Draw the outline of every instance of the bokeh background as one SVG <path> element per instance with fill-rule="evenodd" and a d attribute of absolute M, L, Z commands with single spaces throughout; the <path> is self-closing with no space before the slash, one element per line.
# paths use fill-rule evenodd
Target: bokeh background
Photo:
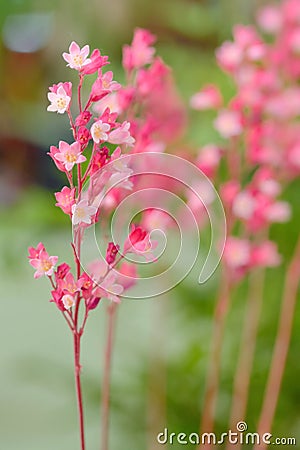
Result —
<path fill-rule="evenodd" d="M 122 82 L 121 55 L 122 45 L 131 41 L 135 26 L 149 28 L 158 38 L 157 51 L 172 68 L 183 100 L 188 104 L 189 97 L 206 82 L 218 82 L 226 99 L 234 89 L 229 79 L 217 68 L 213 51 L 225 39 L 229 38 L 233 23 L 252 23 L 257 5 L 263 1 L 232 0 L 91 0 L 87 2 L 80 0 L 9 0 L 0 4 L 0 278 L 1 300 L 0 353 L 0 450 L 77 449 L 77 420 L 73 381 L 71 336 L 56 309 L 49 302 L 49 288 L 46 280 L 33 281 L 32 271 L 27 262 L 27 247 L 42 240 L 53 254 L 70 261 L 70 226 L 64 214 L 54 206 L 53 192 L 63 184 L 46 152 L 51 145 L 68 135 L 67 118 L 46 112 L 48 86 L 56 82 L 71 80 L 74 74 L 66 68 L 61 56 L 72 40 L 98 48 L 110 57 L 116 80 Z M 152 300 L 124 301 L 119 312 L 112 380 L 112 409 L 111 450 L 145 450 L 156 449 L 156 434 L 166 426 L 172 431 L 197 432 L 210 345 L 214 301 L 219 273 L 205 285 L 200 287 L 193 277 L 189 277 L 170 294 Z M 284 267 L 290 256 L 299 230 L 299 183 L 295 182 L 284 195 L 293 204 L 293 218 L 287 226 L 273 227 L 272 232 L 284 257 L 284 265 L 269 272 L 251 387 L 251 394 L 247 420 L 250 430 L 254 431 L 270 361 L 280 307 Z M 83 378 L 88 450 L 98 448 L 100 437 L 100 387 L 105 332 L 104 309 L 100 307 L 91 317 L 83 343 Z M 300 414 L 299 359 L 300 313 L 298 305 L 287 367 L 273 432 L 279 436 L 294 436 L 300 440 Z M 217 431 L 227 431 L 233 375 L 241 330 L 246 285 L 242 284 L 236 293 L 232 310 L 229 316 L 222 362 L 221 388 L 217 411 Z M 190 113 L 191 127 L 188 136 L 190 142 L 199 145 L 218 139 L 212 127 L 212 114 Z"/>

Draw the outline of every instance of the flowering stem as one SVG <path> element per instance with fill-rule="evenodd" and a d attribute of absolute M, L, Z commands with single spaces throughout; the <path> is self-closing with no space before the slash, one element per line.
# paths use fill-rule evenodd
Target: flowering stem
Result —
<path fill-rule="evenodd" d="M 80 361 L 80 342 L 81 336 L 75 329 L 73 334 L 74 342 L 74 359 L 75 381 L 76 391 L 79 422 L 81 448 L 81 450 L 85 450 L 85 439 L 84 424 L 83 405 L 82 398 L 81 381 L 80 374 L 81 370 Z"/>
<path fill-rule="evenodd" d="M 249 280 L 249 290 L 247 306 L 245 313 L 243 331 L 238 362 L 235 375 L 232 402 L 230 424 L 230 429 L 234 430 L 238 421 L 244 421 L 246 416 L 246 410 L 248 401 L 249 387 L 255 351 L 259 321 L 263 298 L 263 294 L 265 274 L 264 270 L 256 270 L 251 276 Z M 227 449 L 241 449 L 241 443 L 233 444 L 227 444 Z"/>
<path fill-rule="evenodd" d="M 285 284 L 277 333 L 269 375 L 266 388 L 261 412 L 258 424 L 258 431 L 261 435 L 264 433 L 270 432 L 276 409 L 289 347 L 291 335 L 299 282 L 300 274 L 300 237 L 299 237 L 293 257 L 288 267 L 286 275 Z M 253 450 L 264 449 L 265 445 L 255 446 Z"/>
<path fill-rule="evenodd" d="M 113 345 L 113 340 L 114 336 L 117 304 L 112 302 L 108 307 L 107 311 L 108 315 L 108 322 L 107 337 L 105 353 L 104 369 L 104 373 L 102 387 L 102 400 L 101 404 L 102 410 L 102 427 L 101 446 L 101 450 L 108 450 L 109 432 L 109 414 L 110 392 L 111 365 L 112 361 Z"/>
<path fill-rule="evenodd" d="M 209 433 L 213 432 L 214 426 L 214 419 L 216 403 L 218 394 L 221 359 L 221 355 L 225 323 L 227 314 L 230 304 L 230 289 L 228 277 L 223 266 L 222 280 L 220 284 L 220 288 L 216 307 L 213 328 L 211 359 L 210 359 L 205 392 L 201 427 L 200 432 L 203 433 Z M 199 449 L 205 449 L 210 448 L 210 444 L 200 444 Z"/>

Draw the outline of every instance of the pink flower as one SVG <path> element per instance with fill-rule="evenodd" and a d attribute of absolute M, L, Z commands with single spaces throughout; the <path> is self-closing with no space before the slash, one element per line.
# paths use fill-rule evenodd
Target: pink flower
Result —
<path fill-rule="evenodd" d="M 215 109 L 219 108 L 222 104 L 222 98 L 221 94 L 219 90 L 216 86 L 212 85 L 206 85 L 198 92 L 191 97 L 190 104 L 192 108 L 198 110 Z"/>
<path fill-rule="evenodd" d="M 44 245 L 40 242 L 37 246 L 36 248 L 33 247 L 29 247 L 28 252 L 29 250 L 29 254 L 28 258 L 30 259 L 33 259 L 38 258 L 40 253 L 44 251 L 45 251 L 45 249 Z"/>
<path fill-rule="evenodd" d="M 55 164 L 58 169 L 59 170 L 65 172 L 65 166 L 54 157 L 56 156 L 54 155 L 59 154 L 59 149 L 57 147 L 53 146 L 50 147 L 50 152 L 46 153 L 51 157 Z"/>
<path fill-rule="evenodd" d="M 83 275 L 79 278 L 78 283 L 81 287 L 82 295 L 85 300 L 87 300 L 92 296 L 92 292 L 94 285 L 94 283 L 90 276 L 85 273 L 83 273 Z"/>
<path fill-rule="evenodd" d="M 93 139 L 95 143 L 99 143 L 101 141 L 107 141 L 108 139 L 108 135 L 107 133 L 110 129 L 110 125 L 106 123 L 103 123 L 102 120 L 99 120 L 93 124 L 91 128 L 91 134 Z"/>
<path fill-rule="evenodd" d="M 235 111 L 226 110 L 220 111 L 218 117 L 215 119 L 214 124 L 215 127 L 222 137 L 227 138 L 238 136 L 243 132 L 241 117 L 239 113 Z"/>
<path fill-rule="evenodd" d="M 59 88 L 62 87 L 64 90 L 67 96 L 72 97 L 72 83 L 70 82 L 60 82 L 57 84 L 53 84 L 50 88 L 49 86 L 49 91 L 53 93 L 57 94 Z"/>
<path fill-rule="evenodd" d="M 155 259 L 151 251 L 151 250 L 156 248 L 157 244 L 157 241 L 151 241 L 149 233 L 141 227 L 133 224 L 131 228 L 131 232 L 125 241 L 123 250 L 124 254 L 129 253 L 135 253 L 144 257 L 149 260 L 153 260 Z"/>
<path fill-rule="evenodd" d="M 85 161 L 86 161 L 86 157 L 81 154 L 81 148 L 79 143 L 78 142 L 74 142 L 74 143 L 70 145 L 64 141 L 60 141 L 59 144 L 59 152 L 57 152 L 54 156 L 55 159 L 63 164 L 65 170 L 69 171 L 73 168 L 75 164 L 79 164 Z"/>
<path fill-rule="evenodd" d="M 64 263 L 63 263 L 58 266 L 56 271 L 55 272 L 55 279 L 58 284 L 59 282 L 59 280 L 64 279 L 67 274 L 68 274 L 70 270 L 70 266 L 68 264 Z"/>
<path fill-rule="evenodd" d="M 64 52 L 63 57 L 68 64 L 67 64 L 70 68 L 78 70 L 80 70 L 85 66 L 90 63 L 91 63 L 91 59 L 88 58 L 89 51 L 89 45 L 85 45 L 81 50 L 77 43 L 73 41 L 70 45 L 69 49 L 69 53 Z"/>
<path fill-rule="evenodd" d="M 131 264 L 129 263 L 123 262 L 118 270 L 118 282 L 123 286 L 124 290 L 126 290 L 130 288 L 136 284 L 138 278 L 136 266 L 135 264 Z"/>
<path fill-rule="evenodd" d="M 84 75 L 92 74 L 106 65 L 109 64 L 107 56 L 102 56 L 100 50 L 98 49 L 94 49 L 90 57 L 90 62 L 85 64 L 81 69 L 81 73 Z"/>
<path fill-rule="evenodd" d="M 88 110 L 84 111 L 78 115 L 75 121 L 75 125 L 78 126 L 85 126 L 90 120 L 92 116 L 92 115 Z"/>
<path fill-rule="evenodd" d="M 65 214 L 71 214 L 72 206 L 74 205 L 75 201 L 75 194 L 76 190 L 75 188 L 71 188 L 64 186 L 60 192 L 55 193 L 55 197 L 57 201 L 58 202 L 54 205 L 60 207 Z"/>
<path fill-rule="evenodd" d="M 130 134 L 129 130 L 130 128 L 130 122 L 124 121 L 120 126 L 109 133 L 108 138 L 108 142 L 119 145 L 124 144 L 131 146 L 134 144 L 135 140 Z"/>
<path fill-rule="evenodd" d="M 104 74 L 103 75 L 100 69 L 99 72 L 98 76 L 96 80 L 92 86 L 90 98 L 90 101 L 95 102 L 100 100 L 105 96 L 110 93 L 119 89 L 120 89 L 121 85 L 115 81 L 113 79 L 113 72 L 109 71 Z"/>
<path fill-rule="evenodd" d="M 29 250 L 29 257 L 30 259 L 29 264 L 37 270 L 34 274 L 34 278 L 39 278 L 44 275 L 51 276 L 53 273 L 54 267 L 57 262 L 58 258 L 57 256 L 49 256 L 48 254 L 42 246 L 40 243 L 36 250 L 32 246 Z M 33 256 L 35 252 L 37 252 L 40 247 L 39 255 L 35 254 L 36 258 L 32 258 L 31 255 Z"/>
<path fill-rule="evenodd" d="M 246 190 L 239 193 L 238 193 L 233 202 L 232 209 L 235 216 L 241 219 L 248 220 L 252 218 L 254 213 L 256 209 L 257 203 L 254 197 L 251 192 L 250 192 Z"/>
<path fill-rule="evenodd" d="M 124 290 L 123 286 L 117 283 L 117 275 L 115 272 L 111 271 L 105 277 L 103 281 L 101 281 L 101 286 L 96 289 L 95 294 L 98 297 L 104 297 L 116 303 L 120 303 L 120 299 L 119 297 L 122 293 Z"/>
<path fill-rule="evenodd" d="M 80 126 L 77 131 L 77 141 L 81 144 L 81 148 L 82 150 L 86 148 L 91 138 L 91 135 L 89 130 L 84 126 Z"/>
<path fill-rule="evenodd" d="M 78 203 L 73 205 L 72 208 L 72 221 L 73 225 L 77 225 L 81 223 L 90 224 L 92 223 L 92 217 L 96 214 L 97 210 L 97 208 L 92 206 L 89 206 L 87 201 L 86 200 L 82 200 Z"/>
<path fill-rule="evenodd" d="M 281 257 L 278 253 L 277 247 L 275 243 L 270 241 L 266 241 L 261 244 L 257 246 L 252 249 L 251 258 L 251 265 L 254 267 L 275 267 L 279 265 L 281 261 Z"/>
<path fill-rule="evenodd" d="M 125 69 L 129 72 L 135 69 L 141 68 L 143 66 L 152 62 L 155 53 L 155 49 L 151 46 L 156 40 L 155 36 L 151 34 L 148 30 L 137 28 L 135 31 L 133 40 L 131 46 L 126 45 L 123 49 L 123 65 Z"/>
<path fill-rule="evenodd" d="M 225 247 L 224 254 L 224 260 L 228 267 L 232 269 L 237 270 L 245 269 L 250 264 L 251 258 L 251 246 L 249 241 L 245 239 L 241 239 L 234 237 L 228 237 Z"/>
<path fill-rule="evenodd" d="M 67 95 L 67 94 L 62 84 L 57 88 L 56 92 L 53 91 L 48 93 L 48 98 L 51 103 L 47 108 L 47 111 L 56 112 L 60 114 L 63 114 L 68 108 L 71 100 L 71 96 Z"/>
<path fill-rule="evenodd" d="M 217 60 L 220 66 L 226 71 L 231 72 L 235 72 L 242 62 L 243 58 L 243 52 L 239 46 L 235 43 L 227 41 L 223 43 L 221 47 L 217 49 L 216 54 Z"/>
<path fill-rule="evenodd" d="M 68 272 L 64 278 L 59 280 L 58 283 L 58 287 L 61 288 L 59 289 L 65 293 L 74 294 L 80 290 L 81 284 L 81 283 L 76 282 L 72 273 Z"/>
<path fill-rule="evenodd" d="M 291 215 L 291 209 L 290 205 L 286 202 L 282 201 L 278 201 L 271 204 L 267 206 L 264 210 L 264 215 L 267 220 L 272 223 L 274 222 L 281 223 L 287 222 L 290 219 Z"/>
<path fill-rule="evenodd" d="M 259 10 L 258 14 L 257 19 L 259 25 L 265 32 L 273 34 L 277 33 L 281 28 L 283 24 L 283 18 L 282 13 L 278 7 L 274 5 L 269 5 Z"/>
<path fill-rule="evenodd" d="M 97 150 L 94 154 L 92 161 L 91 166 L 89 173 L 92 176 L 94 174 L 106 164 L 110 159 L 109 155 L 109 151 L 107 147 L 101 147 L 101 148 Z"/>
<path fill-rule="evenodd" d="M 213 177 L 221 159 L 221 152 L 220 148 L 215 145 L 210 144 L 201 148 L 198 155 L 196 162 L 197 167 L 208 177 Z"/>
<path fill-rule="evenodd" d="M 108 264 L 112 265 L 115 261 L 120 248 L 120 246 L 119 245 L 115 245 L 113 242 L 109 242 L 106 253 L 106 258 L 105 258 Z"/>

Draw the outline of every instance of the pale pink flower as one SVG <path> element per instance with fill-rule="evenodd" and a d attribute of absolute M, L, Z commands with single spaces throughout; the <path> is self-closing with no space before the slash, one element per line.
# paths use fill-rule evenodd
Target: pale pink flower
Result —
<path fill-rule="evenodd" d="M 229 237 L 226 242 L 224 253 L 224 260 L 227 265 L 232 269 L 238 270 L 240 269 L 244 269 L 250 264 L 251 256 L 251 246 L 249 241 L 245 239 L 241 239 L 234 237 Z"/>
<path fill-rule="evenodd" d="M 95 112 L 96 113 L 101 116 L 105 111 L 108 107 L 110 112 L 111 113 L 115 113 L 120 114 L 121 112 L 121 108 L 118 99 L 117 93 L 113 92 L 113 93 L 107 95 L 103 98 L 95 103 L 94 107 L 93 108 Z"/>
<path fill-rule="evenodd" d="M 97 208 L 88 204 L 87 200 L 82 200 L 72 206 L 72 221 L 73 225 L 77 225 L 81 223 L 90 224 L 92 223 L 92 217 L 96 214 L 97 210 Z"/>
<path fill-rule="evenodd" d="M 281 223 L 287 222 L 290 219 L 291 215 L 291 209 L 290 205 L 286 202 L 282 201 L 278 201 L 267 206 L 264 210 L 264 215 L 267 220 L 272 223 L 274 222 Z"/>
<path fill-rule="evenodd" d="M 138 277 L 136 265 L 124 262 L 123 262 L 119 268 L 118 269 L 118 282 L 123 286 L 124 290 L 128 289 L 135 285 L 137 281 Z"/>
<path fill-rule="evenodd" d="M 105 277 L 103 281 L 101 281 L 100 286 L 96 289 L 95 294 L 96 296 L 108 298 L 110 300 L 116 303 L 120 303 L 120 301 L 121 301 L 119 297 L 122 293 L 124 291 L 124 287 L 120 284 L 117 283 L 117 275 L 114 271 L 110 271 Z"/>
<path fill-rule="evenodd" d="M 59 86 L 56 92 L 49 92 L 47 96 L 51 104 L 47 107 L 47 111 L 56 112 L 60 114 L 63 114 L 68 109 L 71 99 L 71 98 L 66 92 L 63 86 Z"/>
<path fill-rule="evenodd" d="M 155 51 L 154 47 L 150 47 L 155 41 L 156 37 L 147 30 L 139 28 L 135 30 L 133 41 L 131 46 L 126 45 L 123 49 L 123 65 L 126 70 L 130 72 L 133 69 L 137 69 L 143 66 L 152 62 Z"/>
<path fill-rule="evenodd" d="M 76 189 L 65 186 L 60 192 L 55 193 L 55 197 L 57 201 L 58 202 L 54 205 L 60 207 L 65 214 L 71 214 L 71 209 L 75 202 L 75 193 Z"/>
<path fill-rule="evenodd" d="M 107 141 L 108 139 L 108 135 L 107 133 L 110 129 L 110 125 L 107 123 L 103 123 L 102 120 L 99 120 L 93 124 L 91 128 L 91 134 L 93 139 L 95 143 L 99 143 L 101 141 Z"/>
<path fill-rule="evenodd" d="M 61 300 L 63 304 L 65 309 L 68 310 L 75 305 L 75 297 L 70 294 L 66 294 L 62 296 Z"/>
<path fill-rule="evenodd" d="M 67 171 L 71 171 L 75 164 L 79 164 L 85 161 L 86 161 L 86 157 L 82 155 L 81 150 L 80 144 L 78 142 L 74 142 L 74 143 L 70 145 L 64 141 L 60 141 L 59 144 L 59 150 L 54 156 L 55 159 L 62 163 Z"/>
<path fill-rule="evenodd" d="M 281 261 L 281 258 L 279 254 L 277 247 L 275 243 L 270 241 L 266 241 L 261 244 L 253 248 L 251 254 L 251 266 L 256 267 L 275 267 L 279 265 Z"/>
<path fill-rule="evenodd" d="M 57 262 L 58 258 L 57 256 L 49 256 L 49 255 L 43 248 L 39 253 L 36 257 L 37 258 L 30 258 L 29 264 L 37 270 L 34 274 L 34 278 L 39 278 L 44 275 L 49 276 L 53 274 L 54 267 Z M 30 251 L 28 252 L 32 254 L 32 248 L 28 250 Z"/>
<path fill-rule="evenodd" d="M 232 42 L 227 41 L 222 44 L 222 46 L 216 50 L 216 54 L 217 60 L 220 66 L 225 70 L 229 72 L 233 72 L 241 65 L 243 58 L 243 52 L 237 44 Z"/>
<path fill-rule="evenodd" d="M 90 63 L 91 63 L 91 59 L 88 58 L 89 50 L 90 52 L 89 45 L 85 45 L 81 50 L 77 43 L 73 41 L 70 45 L 69 49 L 69 53 L 64 52 L 63 57 L 68 64 L 67 65 L 71 68 L 78 70 L 80 70 L 85 66 Z"/>
<path fill-rule="evenodd" d="M 254 197 L 251 193 L 246 190 L 239 193 L 238 193 L 233 202 L 232 209 L 235 216 L 241 219 L 247 220 L 251 219 L 255 211 L 256 207 L 256 201 Z"/>
<path fill-rule="evenodd" d="M 218 166 L 221 159 L 221 152 L 220 148 L 212 144 L 208 144 L 200 149 L 198 155 L 196 162 L 197 167 L 209 177 L 213 176 Z"/>
<path fill-rule="evenodd" d="M 283 17 L 282 13 L 278 7 L 274 5 L 269 5 L 259 10 L 257 18 L 258 23 L 261 28 L 267 33 L 274 34 L 278 32 L 282 28 L 283 22 Z"/>
<path fill-rule="evenodd" d="M 222 137 L 227 138 L 238 136 L 243 132 L 241 117 L 239 113 L 235 111 L 226 110 L 220 111 L 217 117 L 214 122 L 215 127 Z"/>
<path fill-rule="evenodd" d="M 222 104 L 222 98 L 219 88 L 214 85 L 206 85 L 198 92 L 191 97 L 190 102 L 190 106 L 194 109 L 198 110 L 215 109 L 219 108 Z"/>
<path fill-rule="evenodd" d="M 108 142 L 119 145 L 124 144 L 131 146 L 134 144 L 135 140 L 130 134 L 130 122 L 124 121 L 120 126 L 109 133 L 108 138 Z"/>

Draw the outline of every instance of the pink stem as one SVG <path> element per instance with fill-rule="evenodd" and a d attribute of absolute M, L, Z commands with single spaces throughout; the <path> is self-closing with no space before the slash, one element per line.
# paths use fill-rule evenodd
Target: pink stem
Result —
<path fill-rule="evenodd" d="M 238 422 L 245 420 L 249 391 L 249 387 L 251 376 L 256 345 L 258 327 L 262 304 L 265 272 L 259 269 L 249 278 L 249 293 L 247 305 L 245 313 L 244 324 L 238 362 L 235 375 L 232 402 L 230 425 L 230 430 L 235 430 Z M 228 443 L 226 449 L 235 449 L 239 450 L 241 447 L 241 443 L 233 444 Z"/>
<path fill-rule="evenodd" d="M 271 365 L 264 397 L 262 408 L 258 424 L 258 433 L 261 435 L 270 432 L 275 414 L 277 405 L 288 352 L 291 336 L 296 302 L 300 275 L 300 237 L 299 237 L 294 255 L 288 267 L 285 281 L 285 285 L 278 328 Z M 267 446 L 262 444 L 259 446 L 255 445 L 254 450 L 263 449 Z"/>
<path fill-rule="evenodd" d="M 108 307 L 108 323 L 107 338 L 105 354 L 104 369 L 104 373 L 102 387 L 102 425 L 101 448 L 103 450 L 108 450 L 109 440 L 109 417 L 110 395 L 110 387 L 111 369 L 113 349 L 113 342 L 114 336 L 117 305 L 116 303 L 111 303 Z"/>
<path fill-rule="evenodd" d="M 80 336 L 75 329 L 73 334 L 74 340 L 74 358 L 75 380 L 76 392 L 77 400 L 77 404 L 79 420 L 80 438 L 81 446 L 81 450 L 85 450 L 85 439 L 84 424 L 83 405 L 82 396 L 81 381 L 80 374 L 81 370 L 80 361 L 80 340 L 81 336 Z"/>
<path fill-rule="evenodd" d="M 230 288 L 228 278 L 226 275 L 225 269 L 223 268 L 222 280 L 220 285 L 220 289 L 216 307 L 213 327 L 212 348 L 210 355 L 211 355 L 207 377 L 206 387 L 204 397 L 204 401 L 202 419 L 200 433 L 212 433 L 214 428 L 215 410 L 219 387 L 219 383 L 221 360 L 222 347 L 225 323 L 230 303 Z M 211 448 L 209 444 L 199 444 L 199 450 Z"/>

